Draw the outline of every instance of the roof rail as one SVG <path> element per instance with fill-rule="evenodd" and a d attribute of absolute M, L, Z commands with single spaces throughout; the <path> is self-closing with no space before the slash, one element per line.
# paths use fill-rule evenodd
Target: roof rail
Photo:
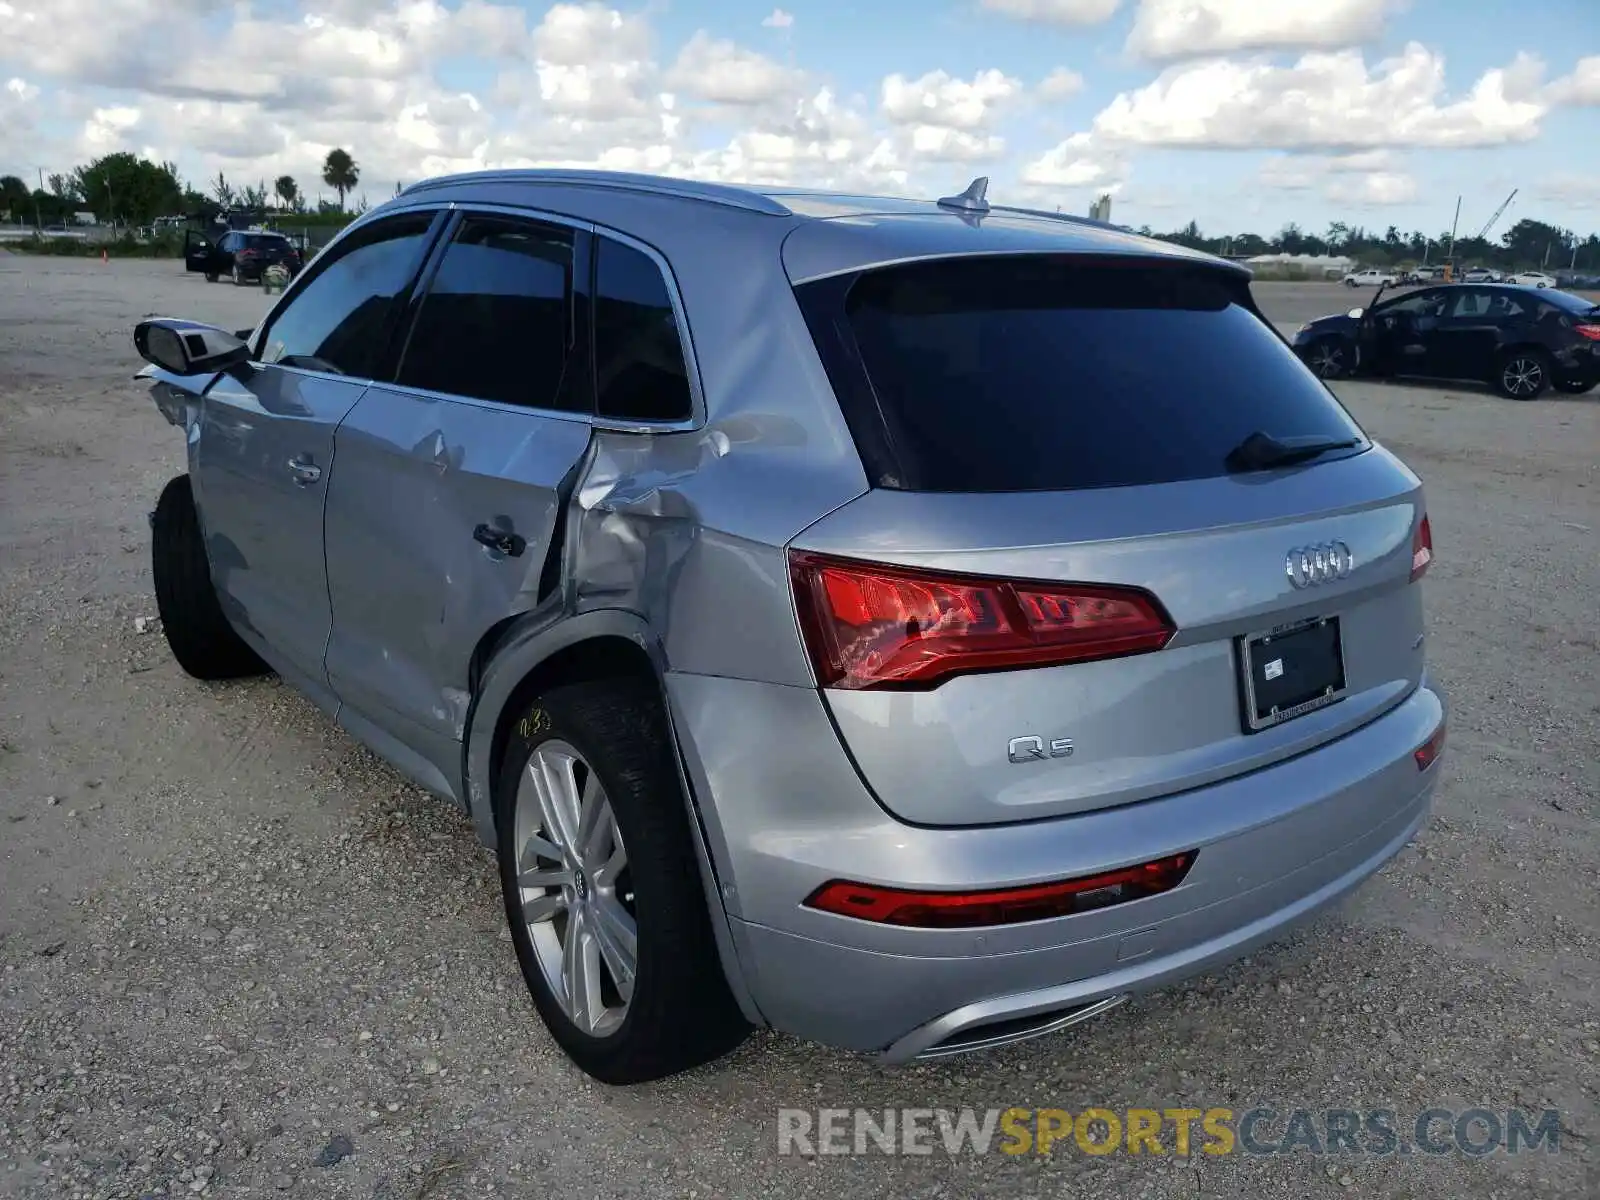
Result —
<path fill-rule="evenodd" d="M 637 173 L 592 170 L 524 168 L 478 171 L 437 177 L 415 183 L 402 190 L 401 197 L 452 186 L 503 183 L 522 183 L 599 188 L 645 193 L 702 201 L 774 216 L 793 216 L 793 211 L 773 198 L 749 188 Z"/>
<path fill-rule="evenodd" d="M 1127 227 L 1088 217 L 1053 211 L 1011 206 L 994 206 L 993 211 L 1031 216 L 1061 221 L 1084 226 L 1128 233 L 1134 232 Z"/>

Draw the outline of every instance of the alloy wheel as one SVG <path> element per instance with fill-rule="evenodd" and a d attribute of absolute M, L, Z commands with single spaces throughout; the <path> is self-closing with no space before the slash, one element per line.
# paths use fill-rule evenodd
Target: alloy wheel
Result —
<path fill-rule="evenodd" d="M 515 832 L 519 896 L 534 954 L 549 989 L 574 1025 L 589 1036 L 604 1037 L 616 1031 L 627 1015 L 638 968 L 637 932 L 632 881 L 622 836 L 601 781 L 580 753 L 568 743 L 552 739 L 536 747 L 521 775 L 516 798 Z"/>
<path fill-rule="evenodd" d="M 1538 360 L 1523 355 L 1510 359 L 1505 365 L 1502 375 L 1502 383 L 1507 393 L 1513 396 L 1531 396 L 1537 394 L 1543 383 L 1543 368 Z"/>
<path fill-rule="evenodd" d="M 1344 352 L 1336 343 L 1322 342 L 1313 347 L 1309 356 L 1309 365 L 1318 376 L 1324 378 L 1336 378 L 1344 372 Z"/>

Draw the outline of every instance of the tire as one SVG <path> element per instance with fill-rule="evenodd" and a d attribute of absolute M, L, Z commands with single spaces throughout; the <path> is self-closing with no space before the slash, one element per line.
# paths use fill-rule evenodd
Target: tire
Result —
<path fill-rule="evenodd" d="M 1593 389 L 1596 385 L 1597 380 L 1569 379 L 1558 379 L 1553 382 L 1554 389 L 1563 393 L 1576 395 L 1585 393 Z"/>
<path fill-rule="evenodd" d="M 1547 389 L 1551 381 L 1551 365 L 1549 357 L 1544 351 L 1536 348 L 1508 350 L 1501 358 L 1492 381 L 1493 385 L 1502 396 L 1513 400 L 1526 401 L 1535 399 Z"/>
<path fill-rule="evenodd" d="M 232 281 L 235 287 L 244 285 L 245 281 L 240 267 L 236 263 L 232 269 Z"/>
<path fill-rule="evenodd" d="M 583 1071 L 601 1082 L 618 1085 L 651 1081 L 713 1061 L 741 1043 L 749 1028 L 732 997 L 717 950 L 673 751 L 658 696 L 646 681 L 614 680 L 564 685 L 536 698 L 513 729 L 502 761 L 495 795 L 502 888 L 515 951 L 531 996 L 553 1038 Z M 576 871 L 559 847 L 581 839 L 547 834 L 552 825 L 535 782 L 542 768 L 576 785 L 544 791 L 572 797 L 597 782 L 601 801 L 598 842 Z M 581 1026 L 567 1000 L 566 972 L 571 961 L 587 962 L 596 986 L 582 990 L 595 998 Z M 575 911 L 587 930 L 605 934 L 633 923 L 636 952 L 631 965 L 617 949 L 626 939 L 584 938 L 573 944 Z M 628 969 L 634 969 L 631 995 L 617 984 Z M 574 955 L 569 947 L 593 941 L 592 953 Z M 545 839 L 537 855 L 529 847 L 536 834 Z M 620 855 L 625 865 L 619 875 L 611 872 Z M 582 806 L 575 800 L 562 812 L 575 812 Z M 519 864 L 543 868 L 524 874 Z"/>
<path fill-rule="evenodd" d="M 207 270 L 203 275 L 207 283 L 215 283 L 219 281 L 219 276 L 217 272 Z"/>
<path fill-rule="evenodd" d="M 158 610 L 166 640 L 182 670 L 200 680 L 224 680 L 266 673 L 270 669 L 231 627 L 221 609 L 212 581 L 188 475 L 173 478 L 162 492 L 152 518 L 152 566 Z"/>
<path fill-rule="evenodd" d="M 1310 369 L 1321 378 L 1326 380 L 1347 378 L 1354 370 L 1356 359 L 1356 349 L 1348 340 L 1336 337 L 1321 338 L 1307 347 L 1303 355 L 1303 360 Z"/>

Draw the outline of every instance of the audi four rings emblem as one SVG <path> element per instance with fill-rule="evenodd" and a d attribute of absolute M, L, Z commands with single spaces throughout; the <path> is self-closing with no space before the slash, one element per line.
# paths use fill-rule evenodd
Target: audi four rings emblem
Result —
<path fill-rule="evenodd" d="M 1343 540 L 1294 548 L 1289 551 L 1286 560 L 1286 573 L 1292 587 L 1301 589 L 1325 583 L 1348 576 L 1354 565 L 1354 554 Z"/>

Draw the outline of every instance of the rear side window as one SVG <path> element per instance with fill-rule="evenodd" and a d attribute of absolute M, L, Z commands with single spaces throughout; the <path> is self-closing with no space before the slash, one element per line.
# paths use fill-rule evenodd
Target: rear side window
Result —
<path fill-rule="evenodd" d="M 564 403 L 571 390 L 561 387 L 571 345 L 574 234 L 567 228 L 514 218 L 469 215 L 462 222 L 431 283 L 409 339 L 396 381 L 401 385 L 496 402 L 539 408 L 588 407 L 581 396 Z"/>
<path fill-rule="evenodd" d="M 292 295 L 265 332 L 261 354 L 264 362 L 370 379 L 378 367 L 396 312 L 397 301 L 406 293 L 427 248 L 434 214 L 424 212 L 384 219 L 353 232 L 315 266 L 316 274 Z"/>
<path fill-rule="evenodd" d="M 843 312 L 819 314 L 830 280 L 800 289 L 812 330 L 842 343 L 821 349 L 860 444 L 865 424 L 876 423 L 862 452 L 881 485 L 921 491 L 975 492 L 1053 490 L 1146 485 L 1225 475 L 1227 453 L 1257 430 L 1278 438 L 1362 439 L 1359 426 L 1253 310 L 1245 282 L 1206 267 L 1040 256 L 929 261 L 864 273 L 841 296 L 835 283 L 830 301 Z M 853 370 L 865 380 L 837 378 Z"/>
<path fill-rule="evenodd" d="M 594 303 L 594 331 L 597 408 L 599 416 L 628 421 L 668 421 L 686 419 L 691 415 L 691 394 L 682 343 L 671 298 L 661 270 L 648 254 L 610 238 L 597 238 Z"/>

